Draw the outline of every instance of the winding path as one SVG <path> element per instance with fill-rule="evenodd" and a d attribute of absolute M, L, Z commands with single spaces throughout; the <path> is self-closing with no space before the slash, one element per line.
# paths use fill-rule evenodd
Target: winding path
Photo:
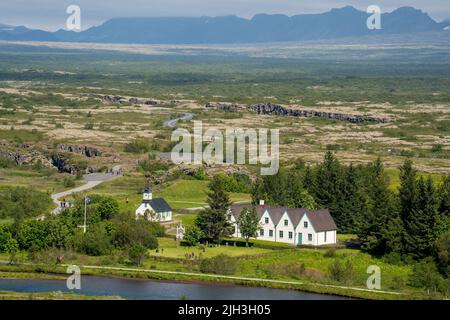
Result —
<path fill-rule="evenodd" d="M 181 117 L 169 120 L 164 121 L 163 125 L 166 127 L 173 128 L 175 128 L 178 122 L 180 121 L 184 121 L 189 120 L 193 118 L 195 114 L 191 113 L 183 113 L 185 114 Z"/>
<path fill-rule="evenodd" d="M 106 181 L 112 180 L 121 176 L 121 175 L 109 173 L 108 174 L 102 173 L 91 173 L 93 174 L 88 174 L 84 176 L 86 183 L 83 185 L 75 188 L 51 195 L 52 200 L 57 206 L 52 212 L 53 216 L 61 213 L 62 208 L 61 203 L 58 199 L 76 193 L 91 189 L 100 184 Z"/>

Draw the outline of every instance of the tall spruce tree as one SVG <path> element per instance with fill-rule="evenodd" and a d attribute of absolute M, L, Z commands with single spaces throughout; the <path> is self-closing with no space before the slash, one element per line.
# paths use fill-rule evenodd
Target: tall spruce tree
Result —
<path fill-rule="evenodd" d="M 207 197 L 207 202 L 210 208 L 214 210 L 220 210 L 226 212 L 231 204 L 228 194 L 225 192 L 224 187 L 221 180 L 218 176 L 214 176 L 212 180 L 209 185 L 210 190 L 207 194 L 208 198 Z"/>
<path fill-rule="evenodd" d="M 413 209 L 416 202 L 417 192 L 417 173 L 413 166 L 412 161 L 408 159 L 404 163 L 400 168 L 400 180 L 399 195 L 400 215 L 403 221 L 403 222 L 407 221 Z"/>
<path fill-rule="evenodd" d="M 379 158 L 374 162 L 368 165 L 368 171 L 367 181 L 368 209 L 363 218 L 363 222 L 359 234 L 359 238 L 362 245 L 362 249 L 375 254 L 384 254 L 398 248 L 401 234 L 398 226 L 401 222 L 393 204 L 392 194 L 389 189 L 389 183 L 384 171 L 384 166 Z"/>
<path fill-rule="evenodd" d="M 404 245 L 405 253 L 410 255 L 415 258 L 423 258 L 431 255 L 435 244 L 436 237 L 435 230 L 438 219 L 438 199 L 436 191 L 430 178 L 428 178 L 426 182 L 422 176 L 418 183 L 417 198 L 410 214 L 404 225 L 405 229 Z"/>
<path fill-rule="evenodd" d="M 305 167 L 305 169 L 303 175 L 302 183 L 304 187 L 308 192 L 311 195 L 315 195 L 316 191 L 316 180 L 315 173 L 309 165 Z"/>
<path fill-rule="evenodd" d="M 357 169 L 351 164 L 350 166 L 344 169 L 344 177 L 340 186 L 340 192 L 341 196 L 338 200 L 338 205 L 339 219 L 338 223 L 340 227 L 340 231 L 344 233 L 355 233 L 359 231 L 359 227 L 361 224 L 362 217 L 366 209 L 366 200 L 360 186 L 360 181 Z"/>
<path fill-rule="evenodd" d="M 318 165 L 315 182 L 316 183 L 314 196 L 319 206 L 330 209 L 330 211 L 337 223 L 338 230 L 340 230 L 341 214 L 338 202 L 342 197 L 340 187 L 342 180 L 342 169 L 340 164 L 335 155 L 330 151 L 327 152 L 322 163 Z"/>
<path fill-rule="evenodd" d="M 197 215 L 195 222 L 196 226 L 200 229 L 207 240 L 217 243 L 220 243 L 221 239 L 224 237 L 230 236 L 233 232 L 232 226 L 227 218 L 227 214 L 229 207 L 231 204 L 228 194 L 224 190 L 222 183 L 218 177 L 214 177 L 209 186 L 210 190 L 207 201 L 209 205 L 209 208 L 202 211 Z"/>
<path fill-rule="evenodd" d="M 439 192 L 439 211 L 442 216 L 448 216 L 450 213 L 450 175 L 447 175 L 443 180 L 442 184 L 440 185 Z"/>

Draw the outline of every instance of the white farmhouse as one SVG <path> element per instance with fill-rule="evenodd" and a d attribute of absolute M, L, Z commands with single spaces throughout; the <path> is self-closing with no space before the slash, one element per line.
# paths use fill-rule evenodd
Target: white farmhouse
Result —
<path fill-rule="evenodd" d="M 141 205 L 137 208 L 136 213 L 136 218 L 143 217 L 150 221 L 159 222 L 167 222 L 172 221 L 172 210 L 168 203 L 166 202 L 164 198 L 153 198 L 152 193 L 150 186 L 150 180 L 148 177 L 145 189 L 143 193 L 143 201 Z"/>
<path fill-rule="evenodd" d="M 318 246 L 328 244 L 337 244 L 336 233 L 337 227 L 328 209 L 323 209 L 315 211 L 303 208 L 297 209 L 292 209 L 285 207 L 273 207 L 265 205 L 261 201 L 261 204 L 255 207 L 260 223 L 260 228 L 257 234 L 257 239 L 271 241 L 288 243 L 294 245 L 309 245 Z M 235 228 L 234 237 L 241 237 L 238 220 L 239 215 L 244 208 L 251 208 L 252 206 L 248 204 L 242 205 L 231 205 L 227 216 Z"/>

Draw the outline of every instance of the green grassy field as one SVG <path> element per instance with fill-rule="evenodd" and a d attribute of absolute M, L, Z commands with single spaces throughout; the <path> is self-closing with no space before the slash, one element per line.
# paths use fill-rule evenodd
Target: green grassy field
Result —
<path fill-rule="evenodd" d="M 154 193 L 153 197 L 164 197 L 171 207 L 176 210 L 179 209 L 203 207 L 207 205 L 206 201 L 209 181 L 193 180 L 176 180 L 154 188 Z M 146 182 L 142 176 L 126 176 L 105 183 L 98 186 L 88 193 L 95 193 L 102 194 L 114 197 L 119 203 L 122 210 L 129 211 L 134 211 L 140 204 L 142 200 L 142 193 Z M 230 198 L 232 202 L 251 201 L 250 194 L 231 193 Z M 128 197 L 128 204 L 125 202 Z"/>
<path fill-rule="evenodd" d="M 64 178 L 69 177 L 74 178 L 68 174 L 61 174 L 54 171 L 43 170 L 42 172 L 25 167 L 16 167 L 14 168 L 0 168 L 0 187 L 13 186 L 30 187 L 42 192 L 53 193 L 62 191 L 69 188 L 64 186 Z M 82 180 L 75 180 L 75 186 L 83 185 L 84 181 Z"/>
<path fill-rule="evenodd" d="M 187 253 L 188 254 L 194 253 L 196 257 L 200 256 L 203 258 L 210 258 L 218 255 L 223 254 L 234 257 L 245 256 L 250 256 L 259 255 L 265 253 L 271 252 L 271 250 L 259 248 L 246 248 L 222 245 L 222 246 L 214 248 L 206 248 L 204 253 L 202 248 L 181 246 L 175 240 L 167 238 L 159 238 L 159 247 L 164 250 L 158 253 L 154 250 L 150 252 L 150 256 L 155 257 L 173 258 L 184 259 Z"/>

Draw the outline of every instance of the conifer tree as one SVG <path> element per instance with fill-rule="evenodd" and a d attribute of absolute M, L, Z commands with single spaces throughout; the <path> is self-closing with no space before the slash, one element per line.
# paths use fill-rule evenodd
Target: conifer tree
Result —
<path fill-rule="evenodd" d="M 231 203 L 228 195 L 224 190 L 223 186 L 219 178 L 214 177 L 209 186 L 210 190 L 207 201 L 210 207 L 199 213 L 196 219 L 195 224 L 202 232 L 205 238 L 219 244 L 221 239 L 230 235 L 233 233 L 232 227 L 227 217 L 228 210 Z"/>
<path fill-rule="evenodd" d="M 416 202 L 417 190 L 416 175 L 416 171 L 412 165 L 412 161 L 408 159 L 404 163 L 400 168 L 400 182 L 399 195 L 400 215 L 403 221 L 403 222 L 407 221 L 409 216 L 414 208 Z"/>
<path fill-rule="evenodd" d="M 399 236 L 397 226 L 402 223 L 396 212 L 391 193 L 388 186 L 388 180 L 385 174 L 383 165 L 379 157 L 375 162 L 369 165 L 368 170 L 369 174 L 367 184 L 368 204 L 369 208 L 363 218 L 363 224 L 359 234 L 359 238 L 362 244 L 362 249 L 375 254 L 384 254 L 398 248 Z"/>
<path fill-rule="evenodd" d="M 434 187 L 431 178 L 428 178 L 426 182 L 422 176 L 418 183 L 418 193 L 415 205 L 405 223 L 405 252 L 415 258 L 423 258 L 432 254 L 432 251 L 435 244 L 436 237 L 435 230 L 438 219 L 438 200 L 435 188 Z"/>
<path fill-rule="evenodd" d="M 332 215 L 339 222 L 340 220 L 340 214 L 338 206 L 338 201 L 341 197 L 340 190 L 340 186 L 342 178 L 342 171 L 340 163 L 331 151 L 327 151 L 325 155 L 324 160 L 318 167 L 315 182 L 316 180 L 315 197 L 318 205 L 322 207 L 329 208 Z"/>
<path fill-rule="evenodd" d="M 344 177 L 341 184 L 340 189 L 341 196 L 338 202 L 339 221 L 337 221 L 341 232 L 346 233 L 353 233 L 358 231 L 358 227 L 360 226 L 362 217 L 366 208 L 366 200 L 361 190 L 359 178 L 357 170 L 352 164 L 349 167 L 345 169 Z"/>

